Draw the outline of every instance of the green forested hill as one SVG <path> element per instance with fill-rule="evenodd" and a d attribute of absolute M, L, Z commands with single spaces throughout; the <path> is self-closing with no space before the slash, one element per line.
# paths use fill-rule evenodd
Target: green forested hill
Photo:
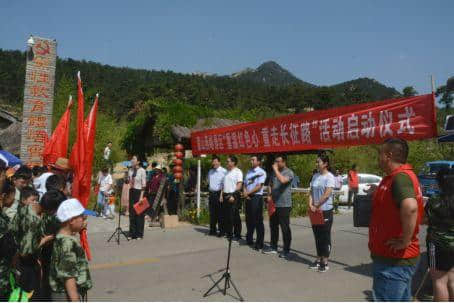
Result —
<path fill-rule="evenodd" d="M 293 111 L 299 112 L 308 107 L 321 108 L 393 97 L 399 92 L 370 79 L 358 79 L 331 87 L 317 87 L 311 84 L 300 80 L 274 62 L 267 62 L 261 65 L 257 70 L 230 76 L 214 76 L 183 74 L 167 71 L 154 71 L 111 66 L 83 60 L 63 59 L 58 58 L 56 72 L 56 94 L 64 81 L 75 83 L 76 72 L 80 70 L 87 95 L 93 95 L 97 90 L 109 106 L 101 107 L 100 110 L 116 116 L 123 116 L 143 101 L 155 98 L 162 98 L 169 101 L 176 100 L 184 103 L 212 108 L 260 109 L 284 112 Z M 18 51 L 0 50 L 0 101 L 21 108 L 23 97 L 23 89 L 25 74 L 25 53 Z"/>
<path fill-rule="evenodd" d="M 200 75 L 182 74 L 169 71 L 154 71 L 111 66 L 93 62 L 58 58 L 57 62 L 54 109 L 54 127 L 65 109 L 69 93 L 76 97 L 76 72 L 81 71 L 88 112 L 96 91 L 101 93 L 99 112 L 97 123 L 94 172 L 103 166 L 102 152 L 107 142 L 113 141 L 113 161 L 121 161 L 127 158 L 126 153 L 137 153 L 142 156 L 153 153 L 157 146 L 171 149 L 174 143 L 170 133 L 170 126 L 177 124 L 192 127 L 198 118 L 219 117 L 247 121 L 252 121 L 283 114 L 303 111 L 309 108 L 320 109 L 391 98 L 400 95 L 399 92 L 372 79 L 364 78 L 349 81 L 332 86 L 315 86 L 297 78 L 274 62 L 267 62 L 258 68 L 229 76 Z M 25 53 L 18 51 L 0 50 L 0 106 L 8 105 L 16 108 L 19 113 L 22 109 L 23 91 L 25 75 Z M 334 165 L 345 170 L 353 163 L 358 163 L 364 172 L 378 172 L 374 147 L 364 146 L 336 150 Z M 436 144 L 435 140 L 411 141 L 410 163 L 419 169 L 425 161 L 440 159 L 453 159 L 452 146 Z M 313 168 L 313 157 L 301 156 L 294 156 L 291 163 L 296 172 L 301 176 L 309 176 Z M 76 110 L 72 110 L 70 145 L 74 141 L 75 133 Z M 452 110 L 439 111 L 439 126 L 445 114 L 453 114 Z"/>

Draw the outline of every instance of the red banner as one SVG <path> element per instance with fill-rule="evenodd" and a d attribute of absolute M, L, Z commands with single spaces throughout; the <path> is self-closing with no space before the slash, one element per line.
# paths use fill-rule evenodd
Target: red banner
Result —
<path fill-rule="evenodd" d="M 382 143 L 386 138 L 395 137 L 411 140 L 430 138 L 437 136 L 435 105 L 434 94 L 425 95 L 406 98 L 392 99 L 342 107 L 319 111 L 315 111 L 264 120 L 259 122 L 244 123 L 226 127 L 194 132 L 191 135 L 192 155 L 209 154 L 241 154 L 302 151 Z"/>

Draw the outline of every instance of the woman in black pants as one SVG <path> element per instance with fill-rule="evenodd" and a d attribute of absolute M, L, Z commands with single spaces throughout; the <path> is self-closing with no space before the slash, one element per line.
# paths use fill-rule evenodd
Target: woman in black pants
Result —
<path fill-rule="evenodd" d="M 333 221 L 333 197 L 332 193 L 335 183 L 335 179 L 333 175 L 330 171 L 329 157 L 325 154 L 320 154 L 317 159 L 316 162 L 318 169 L 318 173 L 314 174 L 311 181 L 311 189 L 309 197 L 309 206 L 312 212 L 321 211 L 323 214 L 324 224 L 312 226 L 316 244 L 317 258 L 310 267 L 321 272 L 325 272 L 329 269 L 328 264 L 328 260 L 331 250 L 331 229 Z"/>
<path fill-rule="evenodd" d="M 130 238 L 135 239 L 142 239 L 144 232 L 144 213 L 139 215 L 135 213 L 134 204 L 141 200 L 143 197 L 146 184 L 146 174 L 145 170 L 141 167 L 141 163 L 138 159 L 138 157 L 134 155 L 131 160 L 131 165 L 132 167 L 129 171 L 129 181 L 130 185 L 129 200 L 129 216 L 130 220 L 129 233 Z"/>
<path fill-rule="evenodd" d="M 437 175 L 437 179 L 440 190 L 440 194 L 430 198 L 425 207 L 426 215 L 426 220 L 428 224 L 427 235 L 426 239 L 429 262 L 430 273 L 432 277 L 434 294 L 434 301 L 454 301 L 454 168 L 445 168 L 440 170 Z"/>

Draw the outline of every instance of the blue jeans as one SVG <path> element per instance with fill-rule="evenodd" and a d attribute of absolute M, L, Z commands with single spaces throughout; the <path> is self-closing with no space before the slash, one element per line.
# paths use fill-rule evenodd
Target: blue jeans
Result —
<path fill-rule="evenodd" d="M 411 286 L 412 278 L 416 270 L 416 266 L 394 266 L 374 261 L 373 264 L 373 285 L 374 301 L 411 301 Z"/>
<path fill-rule="evenodd" d="M 106 205 L 105 196 L 103 193 L 104 192 L 99 191 L 97 199 L 97 203 L 100 210 L 99 213 L 103 215 L 105 215 L 105 209 Z"/>

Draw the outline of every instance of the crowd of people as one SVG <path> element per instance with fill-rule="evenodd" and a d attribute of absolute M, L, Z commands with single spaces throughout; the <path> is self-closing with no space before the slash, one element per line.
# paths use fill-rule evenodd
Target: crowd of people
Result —
<path fill-rule="evenodd" d="M 209 235 L 230 238 L 238 243 L 242 238 L 242 227 L 240 215 L 241 199 L 245 199 L 246 242 L 252 249 L 268 254 L 277 254 L 281 258 L 289 260 L 292 258 L 291 251 L 292 234 L 290 226 L 290 217 L 292 206 L 292 186 L 295 175 L 293 171 L 287 167 L 287 158 L 284 154 L 275 157 L 270 175 L 262 167 L 262 156 L 253 154 L 250 158 L 250 168 L 245 175 L 237 166 L 238 160 L 235 156 L 227 156 L 226 165 L 227 169 L 223 168 L 219 156 L 212 156 L 212 167 L 208 173 L 210 222 L 210 228 Z M 309 207 L 313 212 L 322 211 L 325 219 L 325 225 L 313 226 L 313 231 L 316 242 L 317 252 L 317 258 L 311 268 L 323 272 L 328 271 L 328 260 L 331 249 L 331 228 L 333 220 L 333 197 L 332 192 L 335 187 L 335 177 L 330 171 L 329 157 L 325 154 L 320 154 L 317 159 L 317 172 L 312 176 L 311 185 L 311 193 L 309 201 Z M 264 243 L 265 234 L 263 213 L 265 202 L 268 209 L 270 230 L 270 246 L 265 248 Z M 278 253 L 279 227 L 282 233 L 283 243 L 283 250 Z M 254 234 L 256 234 L 255 243 Z"/>
<path fill-rule="evenodd" d="M 411 301 L 411 282 L 420 261 L 419 225 L 428 222 L 427 248 L 435 300 L 454 300 L 454 170 L 443 169 L 437 174 L 441 195 L 430 199 L 424 207 L 421 186 L 412 168 L 407 162 L 409 150 L 407 142 L 401 139 L 393 138 L 385 141 L 379 150 L 378 163 L 385 175 L 379 186 L 371 185 L 367 192 L 372 200 L 372 211 L 369 232 L 369 247 L 373 265 L 373 290 L 375 301 Z M 261 155 L 251 155 L 250 160 L 251 167 L 245 176 L 237 166 L 238 159 L 234 156 L 229 156 L 226 161 L 226 169 L 222 167 L 219 156 L 212 156 L 212 167 L 208 173 L 210 224 L 209 235 L 229 238 L 233 241 L 241 241 L 242 229 L 239 209 L 242 205 L 241 199 L 245 199 L 246 244 L 255 250 L 268 254 L 278 254 L 280 258 L 292 260 L 291 249 L 292 235 L 290 225 L 290 214 L 292 207 L 291 185 L 295 175 L 291 169 L 287 167 L 287 159 L 285 155 L 277 155 L 269 175 L 262 167 Z M 322 214 L 323 224 L 312 224 L 317 256 L 310 268 L 324 273 L 329 269 L 328 262 L 332 248 L 331 237 L 331 230 L 333 223 L 333 190 L 338 189 L 342 186 L 342 178 L 339 172 L 331 173 L 330 160 L 326 153 L 322 153 L 317 156 L 316 164 L 317 168 L 311 179 L 308 206 L 310 212 Z M 358 167 L 354 164 L 348 174 L 349 197 L 348 202 L 349 208 L 358 192 Z M 270 230 L 270 247 L 264 247 L 264 232 L 263 212 L 265 205 L 268 210 Z M 279 226 L 283 237 L 283 249 L 278 253 Z"/>
<path fill-rule="evenodd" d="M 146 171 L 143 166 L 144 162 L 140 160 L 137 155 L 132 155 L 131 164 L 122 181 L 121 190 L 121 204 L 125 211 L 124 214 L 129 216 L 129 238 L 133 240 L 143 240 L 145 223 L 146 217 L 148 220 L 148 225 L 153 226 L 154 220 L 158 218 L 159 214 L 166 210 L 169 215 L 173 215 L 177 214 L 177 207 L 179 192 L 178 184 L 172 174 L 168 174 L 166 168 L 156 162 L 152 162 L 150 166 Z M 135 204 L 144 199 L 146 198 L 150 206 L 143 212 L 137 213 L 134 207 Z M 174 167 L 171 163 L 170 170 Z"/>
<path fill-rule="evenodd" d="M 31 300 L 85 300 L 92 283 L 85 254 L 79 240 L 79 232 L 86 228 L 86 211 L 79 201 L 71 197 L 71 174 L 67 159 L 60 159 L 49 167 L 28 167 L 24 165 L 13 169 L 0 159 L 0 300 L 7 300 L 13 295 L 26 296 Z M 418 180 L 407 160 L 409 150 L 407 142 L 401 139 L 387 139 L 379 149 L 378 162 L 385 175 L 378 187 L 371 185 L 368 191 L 372 200 L 372 211 L 369 229 L 369 248 L 373 266 L 373 295 L 377 301 L 407 301 L 411 299 L 411 281 L 420 260 L 419 224 L 428 224 L 427 237 L 427 253 L 435 300 L 454 300 L 454 169 L 442 169 L 437 176 L 441 194 L 431 198 L 425 204 Z M 245 234 L 244 242 L 254 250 L 270 255 L 277 255 L 284 260 L 291 260 L 293 256 L 291 252 L 292 236 L 290 217 L 292 206 L 292 187 L 296 175 L 288 166 L 286 155 L 276 155 L 270 170 L 263 169 L 261 155 L 250 155 L 250 169 L 244 174 L 238 167 L 238 158 L 232 155 L 227 157 L 225 169 L 219 157 L 214 155 L 208 175 L 210 224 L 209 235 L 240 242 Z M 126 173 L 122 190 L 122 203 L 128 203 L 127 211 L 130 219 L 129 238 L 142 239 L 144 235 L 145 216 L 155 218 L 160 210 L 155 206 L 163 199 L 168 199 L 167 206 L 170 214 L 176 213 L 178 188 L 158 163 L 152 163 L 148 173 L 137 156 L 132 156 L 130 169 Z M 308 208 L 311 213 L 322 215 L 322 223 L 314 223 L 312 227 L 317 255 L 310 268 L 322 273 L 328 271 L 332 245 L 331 231 L 334 217 L 333 191 L 342 185 L 342 178 L 339 172 L 332 173 L 329 156 L 321 152 L 316 159 L 317 170 L 311 177 Z M 106 198 L 112 195 L 113 181 L 107 166 L 98 177 L 99 189 L 97 203 L 102 204 L 101 213 L 107 217 L 113 215 L 114 209 L 106 209 Z M 348 173 L 350 200 L 357 194 L 357 167 L 353 166 Z M 133 205 L 145 197 L 150 201 L 150 208 L 139 215 Z M 265 247 L 264 208 L 269 214 L 270 245 Z M 244 200 L 246 233 L 242 231 L 240 212 Z M 278 251 L 279 234 L 282 233 L 282 250 Z"/>
<path fill-rule="evenodd" d="M 87 260 L 79 239 L 79 232 L 86 228 L 86 220 L 85 209 L 77 199 L 71 198 L 71 176 L 67 159 L 59 158 L 57 162 L 49 167 L 36 167 L 30 168 L 24 165 L 13 168 L 8 167 L 4 161 L 0 160 L 0 301 L 78 301 L 86 299 L 87 292 L 92 286 Z"/>

